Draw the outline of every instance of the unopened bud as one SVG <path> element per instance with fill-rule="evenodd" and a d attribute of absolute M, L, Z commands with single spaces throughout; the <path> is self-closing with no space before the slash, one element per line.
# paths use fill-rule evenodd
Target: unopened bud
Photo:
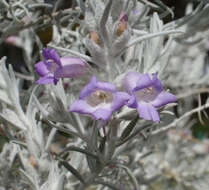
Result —
<path fill-rule="evenodd" d="M 100 44 L 100 41 L 99 36 L 97 32 L 91 31 L 89 37 L 89 38 L 95 42 L 96 44 Z"/>
<path fill-rule="evenodd" d="M 123 32 L 127 29 L 127 24 L 124 22 L 120 22 L 118 25 L 117 32 L 117 36 L 121 36 Z"/>
<path fill-rule="evenodd" d="M 34 157 L 34 156 L 31 155 L 29 158 L 29 163 L 30 161 L 31 166 L 35 167 L 33 168 L 37 167 L 37 162 Z"/>
<path fill-rule="evenodd" d="M 123 32 L 127 29 L 128 16 L 123 12 L 122 12 L 119 18 L 119 23 L 117 29 L 117 33 L 116 31 L 117 35 L 117 36 L 121 36 Z"/>

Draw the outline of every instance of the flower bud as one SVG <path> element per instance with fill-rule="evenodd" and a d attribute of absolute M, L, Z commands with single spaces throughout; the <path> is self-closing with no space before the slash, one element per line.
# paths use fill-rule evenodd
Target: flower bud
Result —
<path fill-rule="evenodd" d="M 128 23 L 127 24 L 128 20 L 128 16 L 123 12 L 122 12 L 119 18 L 119 23 L 118 24 L 116 34 L 117 32 L 117 36 L 121 36 L 123 32 L 127 29 L 128 25 L 127 27 Z"/>
<path fill-rule="evenodd" d="M 95 42 L 96 44 L 100 44 L 100 41 L 99 36 L 97 32 L 91 31 L 89 35 L 89 38 Z"/>

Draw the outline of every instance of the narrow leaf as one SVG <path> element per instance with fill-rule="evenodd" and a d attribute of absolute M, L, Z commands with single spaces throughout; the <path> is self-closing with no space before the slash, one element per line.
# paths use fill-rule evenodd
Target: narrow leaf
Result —
<path fill-rule="evenodd" d="M 104 152 L 106 140 L 106 136 L 104 136 L 101 141 L 99 145 L 99 150 L 102 154 Z"/>
<path fill-rule="evenodd" d="M 69 171 L 80 181 L 81 181 L 81 183 L 85 184 L 85 181 L 84 180 L 78 171 L 67 162 L 65 161 L 60 161 L 61 166 L 62 165 Z"/>
<path fill-rule="evenodd" d="M 98 160 L 98 157 L 92 153 L 84 149 L 79 148 L 77 147 L 71 146 L 66 148 L 59 154 L 60 156 L 67 151 L 74 151 L 82 153 L 87 155 L 97 160 Z"/>
<path fill-rule="evenodd" d="M 126 138 L 132 131 L 136 125 L 137 122 L 139 118 L 138 114 L 136 117 L 136 118 L 131 121 L 126 127 L 122 133 L 120 140 L 122 140 Z"/>
<path fill-rule="evenodd" d="M 24 176 L 26 180 L 27 180 L 30 185 L 30 186 L 32 189 L 33 190 L 37 190 L 38 188 L 37 184 L 34 182 L 33 178 L 26 173 L 26 172 L 21 169 L 20 168 L 19 173 L 23 176 Z"/>
<path fill-rule="evenodd" d="M 137 129 L 131 134 L 127 137 L 121 141 L 120 140 L 117 144 L 117 146 L 120 146 L 128 141 L 133 138 L 140 133 L 140 132 L 149 127 L 151 127 L 152 124 L 147 124 L 142 126 L 141 126 Z"/>
<path fill-rule="evenodd" d="M 92 172 L 96 172 L 97 166 L 97 161 L 95 159 L 91 159 L 93 158 L 89 156 L 87 155 L 86 154 L 86 158 L 89 168 Z"/>

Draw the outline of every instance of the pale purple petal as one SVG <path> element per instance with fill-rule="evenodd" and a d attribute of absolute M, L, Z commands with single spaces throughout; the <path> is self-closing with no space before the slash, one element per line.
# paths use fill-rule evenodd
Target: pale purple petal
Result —
<path fill-rule="evenodd" d="M 94 118 L 96 120 L 102 119 L 100 120 L 108 121 L 110 118 L 112 114 L 112 111 L 107 109 L 99 108 L 91 114 Z"/>
<path fill-rule="evenodd" d="M 76 64 L 69 64 L 57 69 L 54 74 L 56 78 L 71 78 L 78 77 L 84 74 L 85 74 L 86 70 L 86 67 L 82 65 Z"/>
<path fill-rule="evenodd" d="M 76 64 L 84 66 L 88 65 L 87 64 L 84 60 L 79 58 L 73 57 L 61 57 L 60 59 L 62 66 L 65 66 L 71 64 Z"/>
<path fill-rule="evenodd" d="M 97 80 L 95 76 L 92 76 L 91 80 L 83 89 L 80 93 L 79 97 L 81 98 L 85 98 L 86 97 L 94 91 L 98 89 L 110 92 L 115 92 L 116 90 L 115 91 L 115 87 L 114 85 L 110 83 L 97 81 Z"/>
<path fill-rule="evenodd" d="M 37 79 L 36 84 L 49 84 L 54 82 L 54 78 L 55 77 L 51 76 L 45 75 L 47 76 L 41 77 L 38 81 Z"/>
<path fill-rule="evenodd" d="M 51 59 L 50 53 L 49 50 L 50 49 L 44 48 L 43 47 L 42 54 L 45 59 L 46 60 Z"/>
<path fill-rule="evenodd" d="M 77 100 L 74 102 L 73 103 L 70 107 L 69 111 L 72 112 L 76 112 L 82 114 L 90 114 L 94 111 L 95 111 L 91 106 L 87 104 L 85 100 L 84 100 L 78 99 L 80 100 Z"/>
<path fill-rule="evenodd" d="M 160 118 L 158 113 L 155 107 L 154 107 L 149 103 L 144 102 L 140 102 L 138 105 L 137 109 L 140 117 L 146 120 L 152 120 L 154 122 L 160 122 Z"/>
<path fill-rule="evenodd" d="M 157 78 L 157 74 L 155 73 L 156 74 L 152 74 L 152 79 L 153 83 L 152 88 L 153 86 L 155 90 L 159 93 L 163 91 L 163 87 L 160 80 Z"/>
<path fill-rule="evenodd" d="M 140 74 L 136 72 L 128 72 L 125 76 L 123 81 L 124 85 L 124 86 L 128 92 L 132 92 L 135 87 L 136 89 L 137 83 L 137 82 L 140 78 Z"/>
<path fill-rule="evenodd" d="M 91 81 L 84 87 L 80 93 L 79 98 L 83 99 L 84 98 L 91 94 L 95 89 L 96 87 L 97 80 L 95 76 L 92 76 Z"/>
<path fill-rule="evenodd" d="M 81 100 L 76 100 L 70 107 L 70 112 L 74 112 L 82 114 L 87 114 L 91 115 L 95 120 L 101 119 L 102 120 L 108 121 L 111 116 L 112 112 L 110 109 L 105 109 L 101 107 L 102 108 L 96 108 L 92 107 L 88 104 L 87 104 L 85 100 L 83 100 L 79 99 Z"/>
<path fill-rule="evenodd" d="M 49 69 L 48 71 L 47 67 L 43 61 L 38 62 L 37 64 L 35 64 L 34 68 L 35 66 L 35 70 L 38 75 L 42 77 L 48 74 L 49 73 Z"/>
<path fill-rule="evenodd" d="M 140 77 L 138 81 L 137 82 L 136 86 L 134 90 L 135 91 L 146 88 L 150 87 L 151 84 L 152 86 L 152 82 L 153 82 L 150 77 L 148 73 L 144 74 L 140 74 Z"/>
<path fill-rule="evenodd" d="M 116 90 L 114 85 L 110 83 L 105 82 L 101 82 L 99 80 L 96 84 L 96 88 L 106 91 L 111 92 L 115 92 Z"/>
<path fill-rule="evenodd" d="M 51 49 L 50 51 L 52 59 L 60 66 L 62 66 L 60 59 L 60 57 L 56 51 L 55 49 Z"/>
<path fill-rule="evenodd" d="M 85 72 L 85 68 L 83 66 L 75 65 L 70 65 L 65 67 L 59 68 L 57 69 L 54 74 L 56 78 L 73 78 L 83 75 Z"/>
<path fill-rule="evenodd" d="M 72 78 L 80 76 L 84 74 L 87 70 L 87 63 L 83 60 L 79 58 L 68 57 L 64 57 L 60 59 L 61 61 L 62 67 L 58 69 L 57 70 L 55 73 L 55 77 L 58 78 Z"/>
<path fill-rule="evenodd" d="M 129 99 L 126 105 L 131 108 L 137 108 L 138 105 L 137 102 L 136 98 L 134 94 L 132 94 Z"/>
<path fill-rule="evenodd" d="M 173 94 L 166 92 L 162 92 L 155 98 L 156 99 L 151 102 L 153 106 L 158 107 L 164 106 L 165 105 L 169 103 L 173 103 L 177 101 L 176 96 L 173 95 Z"/>
<path fill-rule="evenodd" d="M 150 86 L 152 85 L 152 81 L 148 74 L 141 74 L 137 72 L 130 72 L 127 74 L 126 75 L 124 79 L 124 83 L 126 90 L 130 93 L 132 93 L 134 91 L 149 87 Z"/>
<path fill-rule="evenodd" d="M 117 92 L 115 93 L 114 94 L 114 98 L 112 103 L 111 108 L 113 112 L 119 109 L 126 104 L 127 104 L 128 100 L 130 99 L 130 95 L 125 92 Z"/>
<path fill-rule="evenodd" d="M 60 58 L 58 54 L 55 49 L 50 49 L 44 48 L 42 52 L 43 56 L 44 56 L 45 60 L 50 60 L 51 59 L 60 66 L 61 66 L 61 63 Z"/>

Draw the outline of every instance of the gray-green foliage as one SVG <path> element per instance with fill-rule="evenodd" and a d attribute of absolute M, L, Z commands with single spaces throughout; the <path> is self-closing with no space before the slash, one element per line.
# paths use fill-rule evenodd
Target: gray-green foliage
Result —
<path fill-rule="evenodd" d="M 198 113 L 201 121 L 202 116 L 200 112 L 209 107 L 208 101 L 202 103 L 198 98 L 198 94 L 209 92 L 208 85 L 209 78 L 208 67 L 209 36 L 208 9 L 209 5 L 207 1 L 201 2 L 194 8 L 192 3 L 187 5 L 186 15 L 180 19 L 164 24 L 162 19 L 163 15 L 171 14 L 173 17 L 173 11 L 159 0 L 152 2 L 143 0 L 78 0 L 75 9 L 51 10 L 52 5 L 37 0 L 10 2 L 0 0 L 0 42 L 6 42 L 7 37 L 17 34 L 13 45 L 23 48 L 27 71 L 22 74 L 15 72 L 10 64 L 6 68 L 6 56 L 0 60 L 0 108 L 1 134 L 9 140 L 1 146 L 0 161 L 0 180 L 0 188 L 9 189 L 8 184 L 12 183 L 11 188 L 42 190 L 53 190 L 102 189 L 139 190 L 164 189 L 193 190 L 209 189 L 208 179 L 208 141 L 199 141 L 191 137 L 191 133 L 182 128 L 189 128 L 199 120 L 191 117 L 192 113 Z M 37 61 L 43 45 L 36 32 L 49 27 L 53 27 L 53 37 L 48 47 L 55 48 L 61 56 L 74 56 L 82 58 L 90 63 L 89 74 L 94 74 L 102 80 L 115 83 L 121 89 L 121 80 L 127 71 L 136 71 L 149 74 L 157 72 L 164 85 L 176 93 L 179 103 L 177 110 L 180 117 L 176 120 L 172 108 L 175 104 L 160 109 L 161 123 L 155 124 L 138 118 L 136 110 L 125 108 L 114 114 L 113 118 L 103 130 L 97 127 L 99 122 L 95 121 L 88 117 L 68 112 L 69 106 L 77 97 L 79 92 L 89 79 L 88 75 L 82 79 L 64 80 L 56 85 L 38 86 L 34 84 L 36 76 L 33 70 L 33 66 Z M 129 19 L 127 28 L 120 37 L 116 35 L 117 28 L 121 11 L 125 12 Z M 90 39 L 89 35 L 92 31 L 97 33 L 101 40 L 99 44 Z M 165 132 L 176 127 L 180 129 L 166 136 Z M 24 90 L 23 81 L 30 83 L 30 88 Z M 198 107 L 193 109 L 193 101 L 198 101 Z M 38 50 L 33 52 L 34 45 Z M 71 85 L 66 87 L 63 83 Z M 42 13 L 41 8 L 46 10 Z M 91 56 L 87 55 L 88 50 Z"/>

